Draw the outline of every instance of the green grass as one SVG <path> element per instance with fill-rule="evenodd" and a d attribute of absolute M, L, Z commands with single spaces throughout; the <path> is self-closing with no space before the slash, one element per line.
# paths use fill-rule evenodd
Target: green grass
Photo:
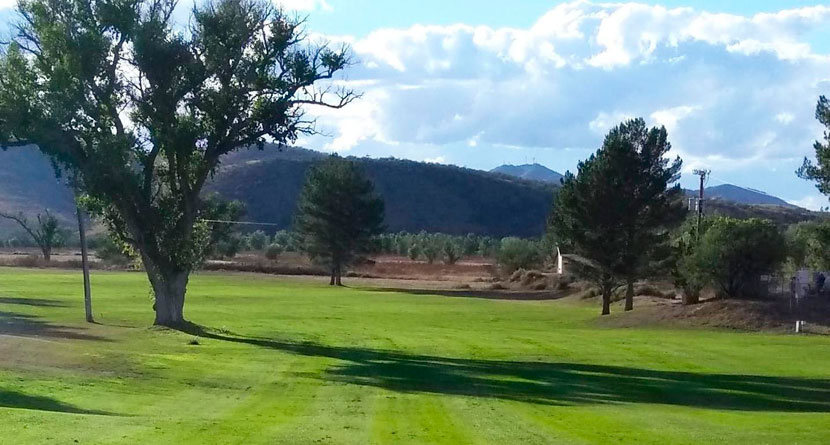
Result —
<path fill-rule="evenodd" d="M 143 274 L 94 272 L 93 287 L 97 325 L 85 325 L 78 273 L 0 269 L 0 443 L 169 443 L 173 444 L 368 443 L 675 443 L 830 444 L 830 338 L 695 330 L 601 328 L 596 322 L 598 308 L 573 302 L 512 302 L 443 297 L 361 289 L 332 289 L 319 282 L 246 275 L 198 275 L 192 280 L 185 315 L 206 329 L 193 346 L 194 335 L 152 328 L 151 300 Z"/>

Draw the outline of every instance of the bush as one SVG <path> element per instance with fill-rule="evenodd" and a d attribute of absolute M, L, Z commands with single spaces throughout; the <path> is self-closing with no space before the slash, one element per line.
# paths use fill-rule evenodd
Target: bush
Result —
<path fill-rule="evenodd" d="M 443 249 L 444 262 L 449 265 L 456 264 L 460 259 L 463 252 L 461 246 L 451 237 L 447 237 L 443 240 L 442 251 Z"/>
<path fill-rule="evenodd" d="M 248 235 L 248 244 L 252 250 L 261 251 L 268 247 L 269 241 L 269 237 L 263 230 L 258 230 Z"/>
<path fill-rule="evenodd" d="M 424 257 L 427 261 L 430 264 L 434 263 L 441 253 L 441 247 L 439 243 L 431 236 L 426 236 L 421 243 L 421 252 Z"/>
<path fill-rule="evenodd" d="M 502 240 L 498 253 L 498 262 L 508 274 L 520 269 L 533 269 L 539 266 L 541 261 L 540 251 L 536 242 L 513 237 L 509 237 Z"/>
<path fill-rule="evenodd" d="M 129 264 L 133 261 L 133 256 L 130 252 L 129 248 L 115 241 L 109 236 L 105 236 L 100 238 L 96 239 L 95 246 L 95 255 L 100 259 L 106 263 L 118 266 L 125 266 Z"/>
<path fill-rule="evenodd" d="M 272 261 L 276 261 L 279 257 L 285 250 L 283 246 L 279 244 L 273 243 L 268 246 L 265 253 L 266 258 Z"/>
<path fill-rule="evenodd" d="M 409 259 L 413 261 L 415 261 L 419 258 L 421 254 L 421 250 L 419 246 L 416 244 L 412 244 L 408 249 L 406 253 Z"/>
<path fill-rule="evenodd" d="M 229 259 L 235 257 L 239 252 L 243 246 L 243 242 L 240 236 L 236 234 L 232 234 L 232 235 L 215 243 L 213 248 L 214 256 Z"/>
<path fill-rule="evenodd" d="M 758 285 L 760 276 L 774 271 L 784 261 L 786 254 L 786 244 L 784 238 L 771 221 L 757 219 L 741 220 L 730 218 L 720 217 L 710 221 L 698 244 L 689 254 L 680 261 L 679 268 L 685 279 L 696 287 L 711 286 L 715 287 L 718 294 L 730 297 L 747 297 L 759 290 Z"/>

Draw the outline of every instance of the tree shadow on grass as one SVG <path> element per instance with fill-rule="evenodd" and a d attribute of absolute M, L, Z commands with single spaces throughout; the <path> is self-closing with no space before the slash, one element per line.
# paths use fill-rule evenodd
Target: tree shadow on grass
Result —
<path fill-rule="evenodd" d="M 99 415 L 115 415 L 111 413 L 101 411 L 87 410 L 63 403 L 55 399 L 48 397 L 27 395 L 19 392 L 4 389 L 0 388 L 0 408 L 23 409 L 76 414 Z"/>
<path fill-rule="evenodd" d="M 0 335 L 7 335 L 27 337 L 80 340 L 111 341 L 107 338 L 95 335 L 85 333 L 83 328 L 70 327 L 57 325 L 47 322 L 36 316 L 11 312 L 0 311 Z"/>
<path fill-rule="evenodd" d="M 36 298 L 24 298 L 4 297 L 0 297 L 0 304 L 17 305 L 40 307 L 69 307 L 69 305 L 62 301 L 56 300 Z"/>
<path fill-rule="evenodd" d="M 750 375 L 714 374 L 653 370 L 628 367 L 566 363 L 528 362 L 463 359 L 421 355 L 409 355 L 391 351 L 346 347 L 334 347 L 311 343 L 284 342 L 266 339 L 221 335 L 197 326 L 191 326 L 187 332 L 207 338 L 252 345 L 305 356 L 333 358 L 342 361 L 325 372 L 324 378 L 335 381 L 382 388 L 405 393 L 428 393 L 492 398 L 546 405 L 606 404 L 619 403 L 650 403 L 702 408 L 744 411 L 830 412 L 830 380 Z"/>
<path fill-rule="evenodd" d="M 455 298 L 467 298 L 497 300 L 532 301 L 548 301 L 560 299 L 569 296 L 570 292 L 544 290 L 546 291 L 525 291 L 485 289 L 481 290 L 473 289 L 460 289 L 456 290 L 436 289 L 413 289 L 391 288 L 366 288 L 366 290 L 380 292 L 387 292 L 399 294 L 407 294 L 417 296 L 441 296 Z"/>

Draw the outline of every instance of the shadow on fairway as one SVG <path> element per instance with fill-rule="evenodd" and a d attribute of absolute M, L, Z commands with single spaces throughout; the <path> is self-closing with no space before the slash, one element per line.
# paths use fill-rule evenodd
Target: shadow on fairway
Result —
<path fill-rule="evenodd" d="M 747 375 L 711 374 L 652 370 L 627 367 L 566 363 L 526 362 L 463 359 L 403 354 L 390 351 L 344 347 L 333 347 L 311 343 L 297 343 L 222 335 L 197 327 L 191 327 L 187 332 L 207 338 L 247 344 L 305 356 L 330 358 L 341 360 L 323 374 L 323 378 L 341 382 L 377 387 L 405 393 L 429 393 L 493 398 L 549 405 L 601 404 L 610 403 L 651 403 L 715 409 L 755 411 L 830 412 L 830 380 Z"/>
<path fill-rule="evenodd" d="M 366 288 L 367 291 L 383 292 L 387 292 L 399 294 L 407 294 L 417 296 L 441 296 L 455 298 L 468 298 L 498 300 L 533 301 L 550 301 L 560 299 L 569 295 L 569 292 L 556 291 L 524 291 L 502 290 L 482 290 L 468 289 L 450 290 L 432 289 L 428 290 L 416 289 L 382 288 Z"/>
<path fill-rule="evenodd" d="M 100 411 L 84 410 L 71 405 L 60 402 L 52 398 L 39 396 L 33 396 L 9 390 L 0 389 L 0 408 L 24 409 L 75 414 L 100 415 L 115 415 L 111 413 Z"/>
<path fill-rule="evenodd" d="M 40 307 L 70 307 L 66 303 L 58 300 L 35 298 L 22 298 L 4 297 L 0 297 L 0 304 L 17 305 Z"/>
<path fill-rule="evenodd" d="M 9 335 L 27 337 L 35 337 L 59 339 L 111 341 L 107 338 L 84 333 L 82 328 L 78 328 L 56 325 L 42 320 L 36 316 L 11 312 L 0 311 L 0 335 Z"/>

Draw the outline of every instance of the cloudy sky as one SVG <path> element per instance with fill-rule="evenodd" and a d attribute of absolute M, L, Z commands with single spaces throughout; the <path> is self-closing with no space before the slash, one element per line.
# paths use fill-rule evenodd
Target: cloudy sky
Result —
<path fill-rule="evenodd" d="M 558 171 L 574 170 L 577 162 L 598 148 L 605 132 L 625 118 L 642 116 L 652 125 L 666 125 L 676 154 L 684 159 L 686 172 L 703 167 L 713 170 L 711 186 L 726 182 L 762 190 L 812 209 L 829 203 L 811 184 L 797 178 L 794 173 L 823 131 L 813 116 L 818 95 L 830 95 L 830 8 L 817 0 L 762 1 L 667 0 L 636 3 L 535 0 L 281 0 L 282 5 L 308 16 L 308 31 L 316 37 L 350 44 L 358 62 L 345 75 L 349 84 L 364 95 L 361 100 L 340 111 L 310 110 L 324 135 L 303 139 L 303 146 L 357 156 L 391 156 L 489 169 L 504 163 L 538 162 Z M 686 173 L 682 184 L 693 187 L 694 177 Z M 0 9 L 14 2 L 0 0 Z"/>

